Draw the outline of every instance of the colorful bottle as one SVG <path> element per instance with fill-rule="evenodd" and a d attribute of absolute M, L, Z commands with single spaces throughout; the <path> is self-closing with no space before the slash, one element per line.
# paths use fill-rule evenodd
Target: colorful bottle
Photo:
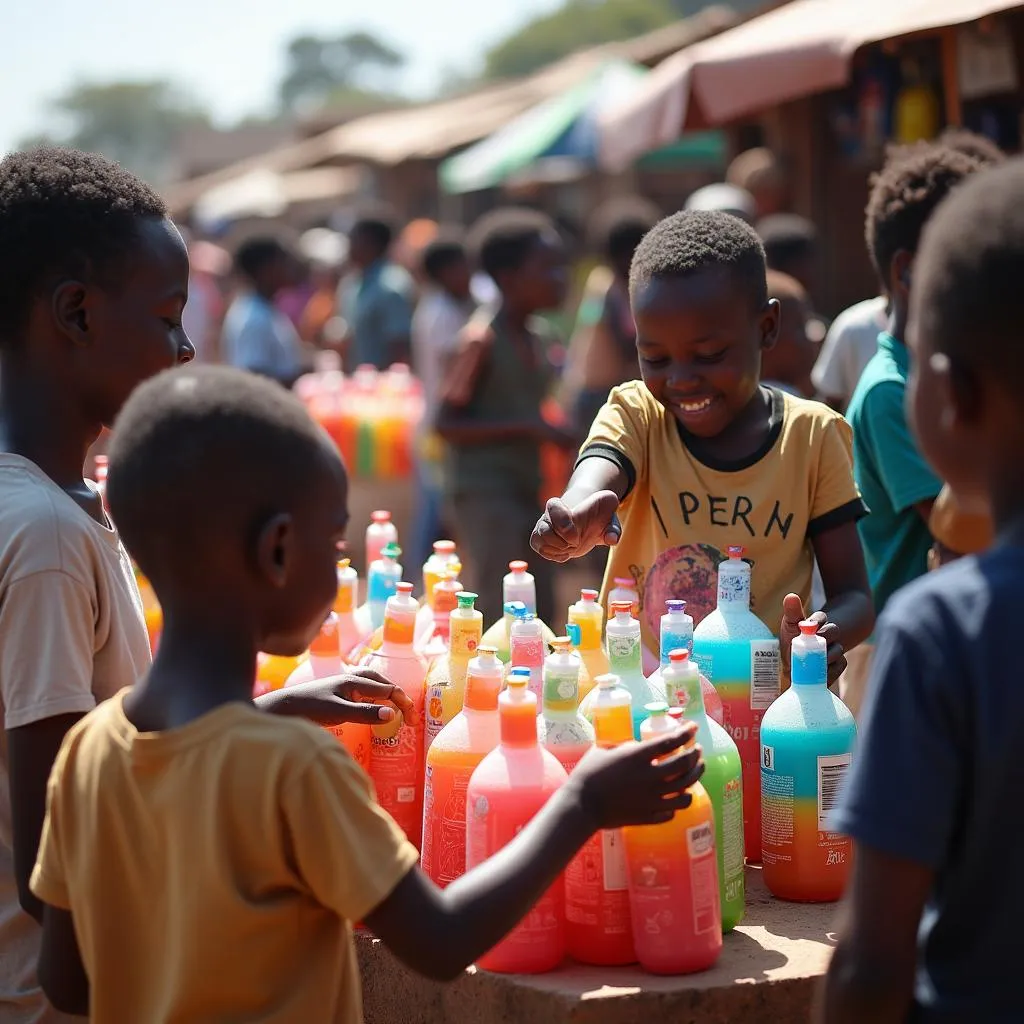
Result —
<path fill-rule="evenodd" d="M 715 848 L 715 832 L 712 805 L 700 781 L 691 786 L 692 803 L 663 824 L 623 828 L 627 857 L 630 899 L 636 954 L 642 967 L 653 974 L 680 975 L 704 970 L 715 964 L 722 949 L 722 925 Z M 668 706 L 660 702 L 648 705 L 648 717 L 643 726 L 642 739 L 662 736 L 678 727 L 668 715 Z"/>
<path fill-rule="evenodd" d="M 474 868 L 508 844 L 568 778 L 557 759 L 538 743 L 536 697 L 529 689 L 524 674 L 509 675 L 507 688 L 499 696 L 500 745 L 485 757 L 472 774 L 467 793 L 467 870 Z M 477 967 L 501 973 L 534 974 L 556 969 L 565 957 L 564 884 L 561 875 L 513 930 L 477 962 Z"/>
<path fill-rule="evenodd" d="M 367 528 L 365 539 L 365 549 L 366 565 L 370 566 L 381 558 L 384 548 L 389 544 L 398 545 L 398 534 L 389 511 L 379 510 L 371 513 L 371 522 Z"/>
<path fill-rule="evenodd" d="M 423 566 L 424 602 L 428 607 L 433 607 L 433 595 L 434 587 L 451 572 L 458 574 L 461 570 L 461 565 L 456 550 L 456 546 L 453 540 L 438 540 L 433 545 L 433 551 Z"/>
<path fill-rule="evenodd" d="M 344 558 L 337 561 L 337 593 L 333 608 L 334 612 L 337 616 L 340 647 L 343 660 L 347 660 L 364 644 L 371 631 L 368 609 L 358 609 L 358 599 L 359 579 L 356 570 L 351 566 L 350 559 Z"/>
<path fill-rule="evenodd" d="M 630 612 L 633 617 L 639 619 L 640 614 L 639 595 L 634 579 L 628 577 L 615 577 L 613 581 L 613 587 L 608 596 L 608 604 L 610 614 L 615 603 L 627 602 L 630 606 Z"/>
<path fill-rule="evenodd" d="M 532 614 L 536 615 L 536 590 L 534 578 L 528 571 L 527 563 L 522 561 L 514 561 L 509 564 L 510 572 L 503 578 L 503 617 L 487 629 L 482 640 L 485 644 L 497 647 L 499 658 L 508 665 L 511 656 L 510 645 L 510 631 L 514 620 L 508 605 L 518 602 L 523 603 Z M 549 643 L 554 639 L 554 635 L 548 626 L 541 622 L 544 643 Z"/>
<path fill-rule="evenodd" d="M 151 584 L 135 565 L 134 574 L 142 601 L 145 621 L 152 655 L 156 654 L 158 647 L 163 625 L 162 609 Z"/>
<path fill-rule="evenodd" d="M 414 650 L 413 639 L 418 604 L 412 596 L 413 584 L 400 581 L 395 595 L 388 599 L 385 613 L 382 648 L 368 655 L 366 664 L 403 689 L 421 716 L 416 726 L 405 725 L 399 714 L 390 722 L 371 727 L 370 775 L 375 787 L 378 801 L 391 815 L 413 843 L 420 843 L 422 828 L 424 745 L 424 699 L 426 663 Z"/>
<path fill-rule="evenodd" d="M 383 547 L 380 557 L 371 563 L 367 580 L 367 601 L 372 629 L 377 630 L 383 625 L 387 601 L 396 593 L 397 584 L 402 579 L 403 567 L 397 562 L 402 552 L 398 544 L 388 543 Z"/>
<path fill-rule="evenodd" d="M 441 731 L 431 745 L 427 756 L 424 793 L 424 816 L 420 866 L 437 885 L 446 886 L 466 872 L 466 794 L 472 773 L 486 755 L 497 747 L 499 740 L 498 696 L 503 684 L 504 668 L 493 648 L 480 647 L 478 654 L 469 664 L 463 708 Z"/>
<path fill-rule="evenodd" d="M 416 647 L 427 659 L 430 664 L 438 658 L 448 653 L 450 637 L 450 619 L 458 604 L 458 594 L 463 591 L 463 586 L 454 574 L 446 573 L 434 588 L 433 608 L 422 606 L 418 615 L 414 642 Z M 424 607 L 430 614 L 431 629 L 426 633 L 421 633 Z"/>
<path fill-rule="evenodd" d="M 636 962 L 628 889 L 628 874 L 622 830 L 602 830 L 590 838 L 565 871 L 567 950 L 577 962 L 598 965 L 621 965 Z M 596 746 L 610 749 L 634 738 L 629 692 L 619 686 L 617 676 L 607 674 L 599 677 L 593 705 Z"/>
<path fill-rule="evenodd" d="M 579 601 L 569 607 L 567 622 L 580 628 L 579 642 L 577 646 L 582 662 L 582 670 L 580 684 L 580 696 L 583 700 L 593 688 L 597 677 L 610 671 L 607 656 L 602 646 L 602 638 L 604 630 L 604 610 L 598 599 L 598 591 L 590 589 L 583 589 Z"/>
<path fill-rule="evenodd" d="M 579 713 L 578 691 L 581 663 L 578 655 L 571 650 L 571 641 L 567 636 L 554 640 L 553 651 L 544 661 L 542 710 L 538 725 L 539 738 L 542 745 L 558 758 L 567 773 L 571 772 L 582 757 L 593 745 L 594 729 Z"/>
<path fill-rule="evenodd" d="M 632 617 L 630 606 L 627 602 L 618 602 L 612 605 L 613 617 L 607 625 L 607 643 L 611 672 L 619 678 L 620 684 L 630 693 L 634 738 L 639 739 L 641 724 L 646 716 L 646 705 L 656 697 L 661 698 L 643 673 L 641 655 L 641 632 L 639 620 Z M 593 722 L 592 711 L 596 690 L 582 704 L 583 715 Z"/>
<path fill-rule="evenodd" d="M 737 745 L 743 766 L 744 826 L 744 845 L 748 860 L 758 861 L 761 849 L 760 794 L 760 724 L 764 713 L 779 694 L 779 644 L 771 630 L 750 610 L 751 566 L 743 560 L 743 547 L 729 547 L 729 559 L 719 566 L 717 607 L 695 628 L 693 654 L 701 673 L 711 681 L 723 702 L 725 727 Z"/>
<path fill-rule="evenodd" d="M 109 462 L 108 456 L 104 455 L 96 455 L 94 458 L 94 473 L 97 493 L 100 497 L 103 510 L 109 513 L 106 496 L 106 490 Z"/>
<path fill-rule="evenodd" d="M 545 643 L 542 624 L 528 609 L 526 605 L 519 601 L 510 603 L 514 620 L 510 632 L 510 650 L 511 664 L 529 668 L 531 672 L 529 687 L 540 702 L 542 698 L 543 686 L 543 670 L 545 654 Z"/>
<path fill-rule="evenodd" d="M 777 699 L 764 715 L 760 730 L 763 875 L 766 886 L 778 898 L 797 901 L 822 902 L 838 900 L 845 888 L 852 862 L 851 839 L 831 830 L 829 819 L 849 765 L 856 738 L 856 725 L 851 711 L 827 688 L 827 644 L 813 621 L 800 622 L 801 635 L 792 642 L 792 686 Z"/>
<path fill-rule="evenodd" d="M 714 815 L 717 864 L 723 932 L 728 933 L 742 920 L 745 906 L 742 765 L 736 745 L 725 729 L 706 713 L 701 676 L 687 649 L 676 649 L 669 653 L 670 664 L 663 673 L 667 704 L 682 710 L 684 716 L 698 726 L 696 741 L 702 748 L 706 767 L 701 782 L 711 802 Z"/>
<path fill-rule="evenodd" d="M 661 617 L 660 628 L 660 663 L 657 672 L 650 677 L 655 688 L 664 689 L 663 673 L 669 663 L 669 653 L 677 649 L 684 649 L 692 654 L 694 628 L 693 619 L 685 612 L 686 600 L 671 599 L 666 601 L 666 613 Z M 721 726 L 724 719 L 724 711 L 722 701 L 714 687 L 706 677 L 700 676 L 705 708 L 708 715 Z"/>
<path fill-rule="evenodd" d="M 460 591 L 457 595 L 457 607 L 449 616 L 449 633 L 448 650 L 430 666 L 427 678 L 425 745 L 428 750 L 435 737 L 462 709 L 469 665 L 479 646 L 482 629 L 482 614 L 475 609 L 476 594 Z"/>

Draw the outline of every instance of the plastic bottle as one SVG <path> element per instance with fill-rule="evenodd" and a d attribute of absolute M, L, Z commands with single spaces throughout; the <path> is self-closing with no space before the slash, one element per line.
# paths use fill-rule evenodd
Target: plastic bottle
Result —
<path fill-rule="evenodd" d="M 437 658 L 447 655 L 450 641 L 450 619 L 458 604 L 458 594 L 463 591 L 462 583 L 452 574 L 446 573 L 434 588 L 434 603 L 432 609 L 425 606 L 420 608 L 415 631 L 414 644 L 431 665 Z M 424 608 L 430 613 L 431 629 L 426 634 L 420 633 Z"/>
<path fill-rule="evenodd" d="M 646 705 L 656 697 L 661 698 L 661 694 L 656 691 L 643 673 L 641 655 L 641 633 L 639 620 L 632 617 L 629 604 L 625 602 L 617 602 L 612 606 L 613 616 L 607 627 L 607 639 L 609 660 L 612 673 L 619 677 L 620 684 L 630 693 L 634 738 L 639 739 L 640 726 L 646 715 Z M 585 717 L 593 722 L 592 709 L 596 693 L 595 689 L 583 703 L 582 710 Z"/>
<path fill-rule="evenodd" d="M 140 593 L 142 601 L 145 621 L 152 654 L 156 654 L 158 647 L 163 625 L 162 609 L 151 584 L 138 568 L 134 566 L 134 574 Z"/>
<path fill-rule="evenodd" d="M 760 725 L 763 714 L 779 694 L 779 644 L 771 630 L 750 610 L 751 568 L 743 559 L 743 547 L 729 547 L 729 558 L 719 566 L 717 607 L 695 628 L 693 656 L 701 672 L 711 681 L 722 700 L 724 708 L 724 725 L 738 747 L 743 766 L 744 836 L 747 859 L 757 862 L 761 849 L 760 799 Z"/>
<path fill-rule="evenodd" d="M 660 663 L 657 672 L 649 678 L 656 689 L 664 689 L 663 674 L 669 663 L 669 652 L 678 649 L 685 649 L 692 654 L 694 628 L 693 619 L 685 612 L 686 600 L 671 599 L 666 601 L 666 613 L 661 617 L 660 628 Z M 724 710 L 722 701 L 714 687 L 706 677 L 700 676 L 706 713 L 720 725 L 724 722 Z"/>
<path fill-rule="evenodd" d="M 474 608 L 477 594 L 461 591 L 457 595 L 457 608 L 449 616 L 449 635 L 448 650 L 430 666 L 427 679 L 425 746 L 428 751 L 435 737 L 462 709 L 469 665 L 479 646 L 482 629 L 482 615 Z"/>
<path fill-rule="evenodd" d="M 602 638 L 604 630 L 604 610 L 598 599 L 598 591 L 584 588 L 581 592 L 580 600 L 569 607 L 567 621 L 578 626 L 580 631 L 578 649 L 582 663 L 582 670 L 580 684 L 580 696 L 583 700 L 593 688 L 597 677 L 609 671 L 608 658 L 602 646 Z"/>
<path fill-rule="evenodd" d="M 381 558 L 384 548 L 389 544 L 398 545 L 398 534 L 389 511 L 379 510 L 371 513 L 371 522 L 367 528 L 365 539 L 365 554 L 367 566 L 372 566 L 374 562 Z"/>
<path fill-rule="evenodd" d="M 582 757 L 593 745 L 594 729 L 579 713 L 578 691 L 581 663 L 578 655 L 571 650 L 571 641 L 567 636 L 554 640 L 553 651 L 544 661 L 542 710 L 538 725 L 540 743 L 558 758 L 567 773 L 571 772 Z"/>
<path fill-rule="evenodd" d="M 845 888 L 852 862 L 851 839 L 830 830 L 828 819 L 851 761 L 857 728 L 851 711 L 827 688 L 827 645 L 815 622 L 800 622 L 801 634 L 792 643 L 792 684 L 765 713 L 761 726 L 761 775 L 763 876 L 767 888 L 776 896 L 786 900 L 825 902 L 839 899 Z"/>
<path fill-rule="evenodd" d="M 510 648 L 511 664 L 531 669 L 530 688 L 540 703 L 543 692 L 543 671 L 545 655 L 545 643 L 542 623 L 530 612 L 525 604 L 519 601 L 510 603 L 514 619 L 510 632 Z"/>
<path fill-rule="evenodd" d="M 567 779 L 566 773 L 556 758 L 539 744 L 537 728 L 537 701 L 522 674 L 512 674 L 499 698 L 500 745 L 485 757 L 472 774 L 467 793 L 467 870 L 479 865 L 510 842 Z M 479 968 L 502 973 L 534 974 L 556 969 L 565 957 L 564 884 L 561 875 L 513 930 L 476 963 Z"/>
<path fill-rule="evenodd" d="M 702 748 L 706 767 L 701 782 L 711 802 L 714 814 L 717 864 L 723 932 L 729 932 L 742 920 L 745 906 L 742 765 L 736 745 L 725 729 L 706 713 L 700 674 L 686 649 L 676 649 L 669 653 L 670 664 L 663 673 L 667 704 L 682 710 L 684 716 L 698 726 L 696 741 Z"/>
<path fill-rule="evenodd" d="M 669 823 L 623 828 L 627 855 L 630 900 L 636 953 L 642 967 L 653 974 L 680 975 L 704 970 L 714 965 L 722 949 L 722 925 L 715 848 L 715 830 L 711 803 L 700 781 L 691 787 L 692 804 L 684 810 L 677 811 Z M 667 714 L 667 704 L 650 703 L 642 732 L 643 739 L 658 737 L 679 727 Z"/>
<path fill-rule="evenodd" d="M 106 489 L 109 461 L 108 456 L 104 455 L 96 455 L 94 458 L 94 473 L 97 492 L 100 498 L 104 511 L 109 513 L 106 496 Z"/>
<path fill-rule="evenodd" d="M 639 619 L 640 612 L 639 599 L 639 594 L 634 580 L 629 577 L 615 577 L 613 581 L 613 587 L 608 596 L 608 604 L 610 614 L 616 603 L 627 602 L 630 606 L 630 612 L 633 617 Z"/>
<path fill-rule="evenodd" d="M 504 667 L 497 657 L 494 648 L 480 647 L 477 656 L 470 661 L 467 677 L 464 708 L 440 731 L 427 754 L 425 778 L 423 836 L 421 850 L 421 867 L 437 885 L 446 886 L 465 873 L 466 851 L 466 795 L 470 778 L 477 765 L 499 744 L 498 696 L 503 683 Z"/>
<path fill-rule="evenodd" d="M 504 613 L 502 619 L 488 627 L 482 640 L 485 644 L 497 647 L 499 658 L 508 665 L 510 658 L 510 630 L 514 619 L 508 608 L 511 603 L 522 602 L 532 614 L 536 614 L 536 591 L 534 578 L 528 571 L 527 563 L 522 561 L 509 562 L 510 572 L 503 578 L 503 605 Z M 544 642 L 549 643 L 555 638 L 548 625 L 541 623 Z"/>
<path fill-rule="evenodd" d="M 402 552 L 397 544 L 389 543 L 383 547 L 380 557 L 371 563 L 367 580 L 367 600 L 372 630 L 380 629 L 383 624 L 387 601 L 396 593 L 397 584 L 402 578 L 403 568 L 397 561 Z"/>
<path fill-rule="evenodd" d="M 602 830 L 591 837 L 567 868 L 565 874 L 567 947 L 570 955 L 580 963 L 611 966 L 633 963 L 636 959 L 628 891 L 628 874 L 622 830 Z M 629 692 L 619 686 L 617 676 L 606 674 L 599 677 L 593 708 L 596 745 L 602 748 L 611 748 L 634 739 Z"/>
<path fill-rule="evenodd" d="M 382 648 L 367 657 L 366 664 L 400 687 L 410 699 L 420 715 L 417 726 L 406 725 L 399 714 L 390 722 L 373 726 L 370 756 L 370 772 L 380 805 L 390 813 L 412 842 L 418 844 L 422 834 L 424 719 L 424 700 L 426 662 L 413 648 L 414 627 L 418 604 L 412 596 L 413 584 L 400 581 L 395 595 L 388 599 L 385 616 Z"/>
<path fill-rule="evenodd" d="M 432 608 L 434 587 L 450 572 L 461 572 L 461 564 L 457 554 L 455 542 L 451 540 L 439 540 L 433 543 L 433 551 L 423 566 L 424 604 Z"/>
<path fill-rule="evenodd" d="M 338 631 L 342 659 L 346 661 L 363 645 L 371 631 L 368 610 L 358 609 L 358 597 L 359 579 L 356 570 L 352 567 L 348 558 L 343 558 L 337 562 L 337 593 L 333 608 L 338 620 Z"/>

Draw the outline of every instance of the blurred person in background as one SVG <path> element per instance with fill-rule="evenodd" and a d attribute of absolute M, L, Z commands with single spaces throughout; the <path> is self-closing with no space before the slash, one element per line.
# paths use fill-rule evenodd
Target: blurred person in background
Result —
<path fill-rule="evenodd" d="M 189 254 L 189 297 L 182 314 L 182 324 L 196 351 L 196 360 L 204 362 L 219 362 L 219 336 L 225 311 L 225 294 L 226 280 L 231 269 L 231 257 L 224 249 L 206 240 L 187 240 Z"/>
<path fill-rule="evenodd" d="M 435 422 L 440 404 L 444 371 L 456 348 L 460 333 L 467 323 L 475 307 L 471 292 L 471 269 L 461 230 L 452 228 L 441 230 L 420 254 L 419 275 L 424 282 L 424 288 L 412 320 L 412 368 L 423 385 L 425 404 L 424 418 L 416 438 L 417 499 L 413 535 L 410 545 L 410 563 L 416 566 L 425 562 L 442 530 L 443 482 L 443 443 L 435 431 Z"/>
<path fill-rule="evenodd" d="M 368 365 L 383 370 L 396 363 L 410 363 L 412 313 L 416 287 L 409 272 L 388 257 L 395 235 L 395 220 L 390 208 L 375 205 L 358 215 L 348 234 L 349 259 L 355 273 L 342 282 L 339 293 L 340 311 L 349 328 L 344 344 L 345 371 L 352 372 L 357 366 Z"/>
<path fill-rule="evenodd" d="M 780 389 L 798 397 L 811 398 L 815 392 L 810 378 L 817 351 L 811 330 L 812 319 L 805 289 L 797 280 L 778 271 L 770 270 L 767 276 L 768 294 L 780 302 L 780 331 L 775 345 L 763 352 L 761 378 L 764 385 Z"/>
<path fill-rule="evenodd" d="M 654 205 L 638 197 L 626 197 L 609 201 L 595 212 L 589 243 L 602 262 L 592 270 L 585 284 L 567 356 L 563 393 L 566 406 L 581 441 L 585 439 L 611 388 L 638 377 L 639 369 L 636 347 L 636 330 L 629 302 L 628 283 L 630 266 L 636 247 L 661 216 Z"/>
<path fill-rule="evenodd" d="M 879 334 L 887 327 L 890 310 L 888 297 L 882 295 L 860 302 L 842 312 L 829 327 L 812 373 L 812 381 L 819 399 L 841 413 L 845 413 L 863 371 L 876 352 Z"/>
<path fill-rule="evenodd" d="M 767 147 L 758 147 L 743 152 L 733 160 L 726 172 L 726 182 L 749 193 L 754 199 L 754 210 L 750 221 L 756 221 L 768 216 L 787 211 L 789 207 L 789 185 L 788 176 L 780 159 Z"/>
<path fill-rule="evenodd" d="M 753 223 L 756 211 L 754 197 L 744 189 L 728 183 L 714 183 L 695 190 L 686 200 L 685 207 L 686 211 L 715 212 L 728 213 L 748 223 Z"/>
<path fill-rule="evenodd" d="M 318 347 L 325 347 L 337 340 L 329 336 L 328 326 L 334 320 L 337 310 L 337 294 L 348 253 L 348 243 L 345 237 L 327 228 L 315 228 L 304 233 L 299 242 L 300 250 L 310 263 L 313 291 L 300 317 L 299 326 L 300 336 L 305 343 Z"/>
<path fill-rule="evenodd" d="M 768 268 L 785 274 L 799 282 L 813 305 L 814 294 L 817 280 L 818 234 L 816 227 L 810 220 L 797 214 L 777 213 L 761 219 L 754 225 L 764 244 Z"/>
<path fill-rule="evenodd" d="M 230 365 L 266 376 L 290 388 L 306 369 L 303 347 L 297 331 L 289 318 L 275 304 L 276 297 L 292 280 L 294 262 L 292 256 L 276 238 L 256 237 L 242 244 L 235 255 L 235 271 L 242 287 L 226 314 L 222 336 L 222 358 Z"/>

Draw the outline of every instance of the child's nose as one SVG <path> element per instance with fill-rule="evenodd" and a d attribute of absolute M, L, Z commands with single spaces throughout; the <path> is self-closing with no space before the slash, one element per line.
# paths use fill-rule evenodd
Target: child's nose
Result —
<path fill-rule="evenodd" d="M 181 332 L 181 341 L 178 348 L 177 359 L 178 364 L 185 364 L 192 361 L 196 355 L 196 350 L 194 345 L 185 333 Z"/>

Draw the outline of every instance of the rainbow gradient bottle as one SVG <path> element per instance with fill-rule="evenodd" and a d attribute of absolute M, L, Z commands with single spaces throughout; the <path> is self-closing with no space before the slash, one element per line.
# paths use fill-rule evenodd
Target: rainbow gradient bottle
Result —
<path fill-rule="evenodd" d="M 467 794 L 467 871 L 478 866 L 509 843 L 567 780 L 566 772 L 556 758 L 539 744 L 537 726 L 537 702 L 523 674 L 512 674 L 499 698 L 500 745 L 483 759 L 470 778 Z M 503 940 L 477 961 L 477 967 L 500 973 L 535 974 L 556 969 L 565 958 L 564 881 L 561 875 L 522 920 Z"/>
<path fill-rule="evenodd" d="M 852 840 L 831 830 L 828 820 L 849 766 L 856 738 L 856 723 L 850 710 L 827 688 L 827 644 L 813 621 L 800 622 L 801 635 L 792 642 L 792 684 L 765 713 L 761 726 L 762 861 L 764 882 L 773 895 L 791 901 L 824 902 L 839 900 L 845 888 L 852 863 Z"/>
<path fill-rule="evenodd" d="M 605 618 L 598 591 L 591 589 L 582 589 L 580 600 L 569 607 L 567 622 L 579 627 L 579 641 L 576 646 L 582 661 L 582 670 L 580 684 L 580 696 L 583 700 L 594 687 L 596 678 L 609 672 L 608 657 L 602 646 Z"/>
<path fill-rule="evenodd" d="M 635 949 L 642 968 L 654 974 L 677 975 L 706 970 L 716 962 L 722 950 L 722 923 L 715 848 L 715 831 L 712 804 L 700 781 L 691 786 L 692 803 L 664 824 L 628 827 L 624 829 Z M 649 704 L 642 731 L 642 739 L 658 737 L 680 727 L 668 716 L 668 707 L 663 701 Z"/>
<path fill-rule="evenodd" d="M 621 830 L 601 830 L 590 838 L 566 869 L 565 882 L 567 947 L 570 956 L 581 963 L 603 966 L 623 965 L 636 962 L 628 888 L 628 874 L 624 838 Z M 620 686 L 616 675 L 601 675 L 594 691 L 593 718 L 597 747 L 609 749 L 633 740 L 633 722 L 629 692 Z"/>
<path fill-rule="evenodd" d="M 594 743 L 594 728 L 579 714 L 579 683 L 581 664 L 579 657 L 571 648 L 570 637 L 555 638 L 552 653 L 545 659 L 543 671 L 543 697 L 541 714 L 538 721 L 538 732 L 541 745 L 554 754 L 569 774 Z"/>
<path fill-rule="evenodd" d="M 743 764 L 744 842 L 747 860 L 759 861 L 761 847 L 760 784 L 760 724 L 764 713 L 779 694 L 779 644 L 773 633 L 750 609 L 751 566 L 743 560 L 744 548 L 736 546 L 728 548 L 729 558 L 719 566 L 717 607 L 694 630 L 693 655 L 701 673 L 710 680 L 723 702 L 725 727 L 735 742 Z"/>
<path fill-rule="evenodd" d="M 612 605 L 613 618 L 609 622 L 607 628 L 607 643 L 611 674 L 617 676 L 621 686 L 630 693 L 634 738 L 640 739 L 640 727 L 646 716 L 646 705 L 656 698 L 661 699 L 661 694 L 657 692 L 643 673 L 641 647 L 641 628 L 639 620 L 632 616 L 630 603 L 622 601 Z M 593 721 L 592 710 L 597 691 L 593 690 L 582 705 L 583 714 L 588 720 Z"/>
<path fill-rule="evenodd" d="M 444 887 L 464 874 L 466 867 L 466 795 L 472 773 L 487 754 L 497 747 L 500 737 L 498 698 L 504 681 L 504 666 L 497 658 L 495 649 L 482 646 L 469 664 L 466 683 L 464 707 L 438 734 L 428 750 L 425 775 L 423 835 L 421 850 L 421 868 L 437 885 Z"/>
<path fill-rule="evenodd" d="M 723 932 L 728 934 L 743 919 L 745 906 L 742 764 L 736 745 L 725 729 L 707 714 L 704 702 L 702 679 L 686 648 L 669 652 L 669 665 L 662 674 L 669 708 L 681 707 L 684 717 L 698 726 L 696 741 L 702 748 L 706 767 L 701 782 L 711 802 L 714 814 L 717 863 Z"/>

